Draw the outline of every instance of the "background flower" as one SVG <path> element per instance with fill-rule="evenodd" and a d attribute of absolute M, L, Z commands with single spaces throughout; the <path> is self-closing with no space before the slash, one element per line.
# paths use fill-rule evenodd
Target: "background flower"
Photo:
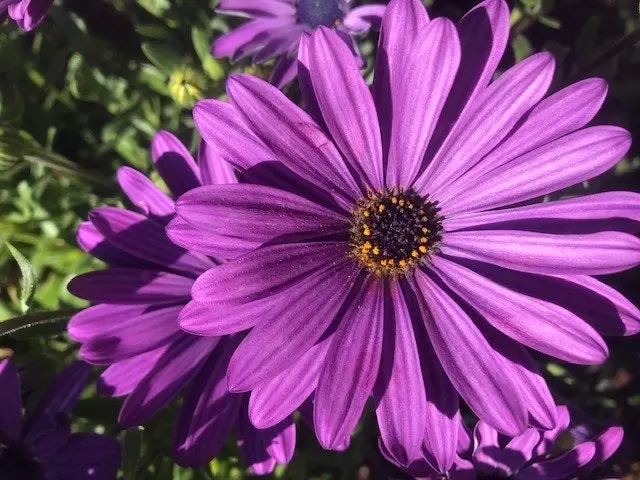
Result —
<path fill-rule="evenodd" d="M 42 21 L 49 8 L 52 4 L 54 0 L 2 0 L 0 3 L 0 11 L 4 15 L 8 15 L 22 29 L 26 31 L 32 31 Z"/>

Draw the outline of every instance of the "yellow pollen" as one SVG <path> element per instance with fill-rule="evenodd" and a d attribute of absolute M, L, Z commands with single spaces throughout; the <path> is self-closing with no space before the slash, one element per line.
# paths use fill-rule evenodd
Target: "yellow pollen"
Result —
<path fill-rule="evenodd" d="M 427 228 L 422 228 L 422 232 L 425 233 L 425 234 L 430 232 L 431 231 Z"/>
<path fill-rule="evenodd" d="M 366 236 L 370 236 L 371 234 L 371 232 L 368 226 L 365 226 L 363 229 L 363 234 Z"/>
<path fill-rule="evenodd" d="M 380 251 L 378 247 L 377 246 L 373 248 L 373 253 L 376 255 L 378 255 Z"/>
<path fill-rule="evenodd" d="M 405 202 L 405 201 L 401 199 L 400 201 L 399 199 L 399 204 L 400 206 L 404 206 Z"/>
<path fill-rule="evenodd" d="M 399 261 L 399 262 L 400 267 L 404 267 L 403 268 L 407 266 L 408 264 L 406 260 L 403 259 Z"/>
<path fill-rule="evenodd" d="M 385 210 L 385 206 L 384 204 L 380 204 L 378 208 L 379 212 L 381 213 Z"/>
<path fill-rule="evenodd" d="M 428 238 L 426 237 L 421 237 L 420 239 L 420 243 L 426 243 L 428 242 Z"/>
<path fill-rule="evenodd" d="M 364 217 L 368 217 L 370 216 L 370 212 L 368 211 L 364 211 L 363 215 Z"/>
<path fill-rule="evenodd" d="M 398 202 L 398 201 L 397 197 L 393 196 L 395 197 L 392 197 L 391 201 L 393 204 L 397 204 Z"/>
<path fill-rule="evenodd" d="M 414 207 L 415 206 L 411 203 L 409 203 L 408 206 L 409 209 L 413 209 Z"/>
<path fill-rule="evenodd" d="M 420 247 L 418 248 L 421 253 L 425 253 L 427 252 L 427 248 L 423 245 L 420 245 L 422 246 L 418 246 Z"/>
<path fill-rule="evenodd" d="M 412 257 L 417 258 L 419 257 L 419 254 L 417 250 L 413 250 L 411 253 Z"/>

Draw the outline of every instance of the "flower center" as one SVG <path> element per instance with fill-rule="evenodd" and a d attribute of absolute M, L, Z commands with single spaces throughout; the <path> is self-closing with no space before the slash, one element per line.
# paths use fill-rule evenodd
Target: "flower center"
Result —
<path fill-rule="evenodd" d="M 351 253 L 363 267 L 376 274 L 388 276 L 395 276 L 403 274 L 416 266 L 433 251 L 441 237 L 441 219 L 437 205 L 412 190 L 393 189 L 381 194 L 372 194 L 359 202 L 352 215 L 352 227 L 350 231 Z"/>
<path fill-rule="evenodd" d="M 44 477 L 40 464 L 34 459 L 31 453 L 28 449 L 21 445 L 11 443 L 5 444 L 0 441 L 0 480 L 42 480 Z"/>
<path fill-rule="evenodd" d="M 338 20 L 342 19 L 344 14 L 338 3 L 339 0 L 299 0 L 298 5 L 298 17 L 300 22 L 313 28 L 321 25 L 332 26 Z"/>

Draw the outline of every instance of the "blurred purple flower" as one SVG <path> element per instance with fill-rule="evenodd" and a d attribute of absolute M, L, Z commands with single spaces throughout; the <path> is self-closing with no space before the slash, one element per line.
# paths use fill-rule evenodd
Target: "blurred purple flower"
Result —
<path fill-rule="evenodd" d="M 297 56 L 300 39 L 304 32 L 309 32 L 321 25 L 332 27 L 350 47 L 357 56 L 359 52 L 354 37 L 379 26 L 386 5 L 374 4 L 351 8 L 352 0 L 221 0 L 217 11 L 221 13 L 232 14 L 251 18 L 248 22 L 217 39 L 213 44 L 212 53 L 216 58 L 230 57 L 235 61 L 248 57 L 252 58 L 254 63 L 261 63 L 278 58 L 270 80 L 277 88 L 282 88 L 297 76 Z"/>
<path fill-rule="evenodd" d="M 144 423 L 190 383 L 177 425 L 174 438 L 174 458 L 184 466 L 204 466 L 219 452 L 233 426 L 237 427 L 239 445 L 253 473 L 264 474 L 273 471 L 276 462 L 287 463 L 295 448 L 295 426 L 289 417 L 270 429 L 257 430 L 248 421 L 246 404 L 248 395 L 228 393 L 225 376 L 229 359 L 242 337 L 238 334 L 227 337 L 197 337 L 182 332 L 177 322 L 178 314 L 189 303 L 192 284 L 199 275 L 220 262 L 176 246 L 167 237 L 164 226 L 174 215 L 174 201 L 138 171 L 123 166 L 118 173 L 120 185 L 133 204 L 141 210 L 142 214 L 119 208 L 106 207 L 93 210 L 78 232 L 78 242 L 83 249 L 107 263 L 110 268 L 78 276 L 69 283 L 69 290 L 77 296 L 98 304 L 74 316 L 67 327 L 71 337 L 82 343 L 80 354 L 87 362 L 98 365 L 110 365 L 101 376 L 98 386 L 100 393 L 117 397 L 127 397 L 119 416 L 119 423 L 124 428 Z M 159 132 L 153 140 L 152 155 L 156 167 L 173 195 L 177 196 L 199 185 L 237 182 L 233 170 L 202 142 L 197 163 L 178 139 L 168 132 Z M 235 251 L 218 252 L 219 257 L 234 256 Z"/>
<path fill-rule="evenodd" d="M 308 115 L 267 82 L 247 75 L 232 76 L 226 86 L 231 105 L 213 99 L 198 103 L 193 118 L 204 139 L 246 176 L 247 184 L 206 186 L 187 193 L 177 201 L 177 218 L 167 227 L 174 242 L 212 255 L 236 245 L 249 252 L 199 276 L 191 292 L 202 313 L 180 316 L 182 329 L 200 335 L 229 334 L 253 327 L 231 358 L 227 381 L 232 392 L 252 391 L 248 411 L 254 426 L 267 427 L 285 418 L 314 391 L 314 430 L 325 449 L 343 444 L 352 432 L 369 397 L 373 396 L 382 440 L 400 464 L 408 462 L 424 446 L 442 473 L 453 465 L 458 432 L 458 394 L 483 421 L 512 437 L 532 426 L 550 430 L 557 425 L 555 403 L 526 346 L 574 364 L 600 364 L 609 354 L 601 335 L 629 335 L 640 330 L 640 311 L 619 293 L 592 277 L 626 270 L 640 263 L 640 240 L 625 231 L 638 231 L 640 194 L 611 192 L 546 203 L 531 203 L 534 199 L 594 177 L 615 165 L 631 146 L 629 132 L 614 126 L 583 127 L 592 120 L 606 96 L 606 83 L 600 79 L 586 79 L 544 98 L 553 76 L 554 60 L 548 53 L 535 54 L 491 81 L 508 39 L 510 13 L 504 0 L 483 1 L 456 25 L 444 18 L 430 20 L 420 0 L 392 0 L 384 14 L 372 96 L 350 51 L 335 32 L 321 26 L 301 41 L 300 80 Z M 191 225 L 187 235 L 180 231 L 184 223 Z"/>
<path fill-rule="evenodd" d="M 47 11 L 53 2 L 53 0 L 0 0 L 0 14 L 6 17 L 7 14 L 23 30 L 30 31 L 37 27 L 44 17 Z"/>
<path fill-rule="evenodd" d="M 569 410 L 564 406 L 557 406 L 558 423 L 555 429 L 541 432 L 531 427 L 520 435 L 510 438 L 506 438 L 484 422 L 479 421 L 475 427 L 472 440 L 464 427 L 460 431 L 457 457 L 452 469 L 447 473 L 446 478 L 450 480 L 471 480 L 487 478 L 512 478 L 520 480 L 567 480 L 578 476 L 582 478 L 613 455 L 622 443 L 624 433 L 622 428 L 617 426 L 610 427 L 591 441 L 572 437 L 571 430 L 567 430 L 570 422 Z M 439 480 L 443 476 L 432 467 L 427 456 L 416 460 L 403 470 L 417 478 Z M 561 435 L 567 435 L 563 442 L 571 441 L 572 445 L 569 449 L 558 448 L 558 441 Z M 392 463 L 396 462 L 381 443 L 382 452 Z"/>
<path fill-rule="evenodd" d="M 71 433 L 68 415 L 75 405 L 86 385 L 90 371 L 89 366 L 81 362 L 74 362 L 59 373 L 32 413 L 23 422 L 22 417 L 21 392 L 19 375 L 12 361 L 4 360 L 0 362 L 0 477 L 4 480 L 115 480 L 119 469 L 121 452 L 119 443 L 109 436 L 90 433 Z"/>

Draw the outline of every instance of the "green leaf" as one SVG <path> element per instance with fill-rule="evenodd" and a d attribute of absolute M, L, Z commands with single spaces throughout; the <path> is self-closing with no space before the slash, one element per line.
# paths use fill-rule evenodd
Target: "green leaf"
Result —
<path fill-rule="evenodd" d="M 140 457 L 143 433 L 143 429 L 139 427 L 135 428 L 130 428 L 125 432 L 123 444 L 123 464 L 124 478 L 127 480 L 135 480 L 138 463 Z"/>
<path fill-rule="evenodd" d="M 196 52 L 201 61 L 204 70 L 210 78 L 217 81 L 222 79 L 224 77 L 225 73 L 223 66 L 219 61 L 212 57 L 210 50 L 211 46 L 211 37 L 204 31 L 193 26 L 192 31 L 192 41 Z"/>
<path fill-rule="evenodd" d="M 64 310 L 41 312 L 12 318 L 0 323 L 0 337 L 17 334 L 34 334 L 41 335 L 57 333 L 64 331 L 66 323 L 70 317 L 79 312 L 79 310 L 69 309 Z"/>
<path fill-rule="evenodd" d="M 184 63 L 182 57 L 171 47 L 165 44 L 146 42 L 141 45 L 144 54 L 156 67 L 165 72 L 170 74 L 181 68 L 182 64 Z"/>
<path fill-rule="evenodd" d="M 32 265 L 13 245 L 8 242 L 5 242 L 10 252 L 18 264 L 22 275 L 21 282 L 20 308 L 23 314 L 29 310 L 35 292 L 36 280 Z"/>

